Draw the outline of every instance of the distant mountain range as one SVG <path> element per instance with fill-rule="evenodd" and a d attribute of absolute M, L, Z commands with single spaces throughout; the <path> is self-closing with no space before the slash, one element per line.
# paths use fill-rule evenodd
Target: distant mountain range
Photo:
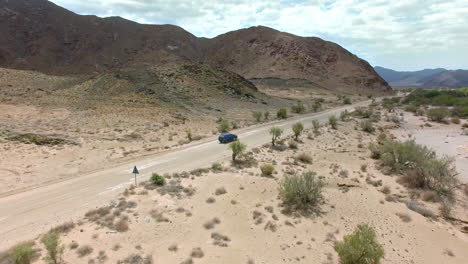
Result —
<path fill-rule="evenodd" d="M 426 69 L 418 71 L 397 71 L 378 66 L 374 67 L 375 71 L 393 87 L 411 86 L 430 87 L 463 87 L 468 86 L 468 70 L 449 70 L 441 68 L 433 69 Z"/>

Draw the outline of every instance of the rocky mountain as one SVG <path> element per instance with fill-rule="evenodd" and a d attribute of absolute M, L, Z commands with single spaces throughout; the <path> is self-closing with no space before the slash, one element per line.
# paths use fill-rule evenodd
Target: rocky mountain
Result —
<path fill-rule="evenodd" d="M 441 68 L 433 69 L 426 69 L 418 71 L 396 71 L 382 67 L 376 66 L 374 70 L 392 86 L 397 87 L 413 86 L 430 87 L 459 87 L 468 86 L 468 70 L 449 70 Z"/>
<path fill-rule="evenodd" d="M 337 91 L 352 93 L 382 93 L 391 92 L 391 88 L 374 70 L 368 63 L 334 43 L 311 37 L 301 37 L 264 27 L 254 27 L 230 32 L 211 39 L 199 38 L 179 27 L 170 25 L 143 25 L 117 17 L 104 18 L 78 15 L 45 0 L 0 0 L 0 67 L 31 70 L 52 74 L 64 75 L 73 74 L 91 74 L 115 71 L 124 68 L 144 64 L 154 67 L 166 67 L 170 65 L 195 64 L 200 63 L 234 72 L 248 79 L 274 78 L 307 80 L 315 86 Z"/>

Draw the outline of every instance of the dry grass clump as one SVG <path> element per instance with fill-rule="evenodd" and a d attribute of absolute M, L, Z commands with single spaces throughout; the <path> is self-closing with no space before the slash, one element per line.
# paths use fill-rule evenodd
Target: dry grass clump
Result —
<path fill-rule="evenodd" d="M 125 232 L 129 230 L 128 217 L 123 217 L 116 221 L 116 223 L 114 225 L 115 230 L 119 232 Z"/>
<path fill-rule="evenodd" d="M 411 217 L 407 214 L 403 213 L 396 213 L 396 214 L 402 221 L 408 223 L 406 222 L 410 222 L 412 221 Z"/>
<path fill-rule="evenodd" d="M 161 195 L 165 195 L 167 194 L 172 197 L 181 198 L 185 196 L 191 196 L 196 193 L 195 192 L 196 190 L 190 186 L 189 187 L 185 187 L 181 184 L 181 180 L 179 179 L 172 179 L 166 184 L 158 188 L 157 190 Z M 186 174 L 182 174 L 180 175 L 184 175 Z"/>
<path fill-rule="evenodd" d="M 297 160 L 303 163 L 310 164 L 312 164 L 312 158 L 309 154 L 303 153 L 298 154 L 295 158 L 295 160 Z"/>
<path fill-rule="evenodd" d="M 375 187 L 383 186 L 382 185 L 382 180 L 374 180 L 370 177 L 368 177 L 370 176 L 366 177 L 366 183 L 367 183 Z"/>
<path fill-rule="evenodd" d="M 215 190 L 215 195 L 222 195 L 227 193 L 226 189 L 224 187 L 220 187 Z"/>
<path fill-rule="evenodd" d="M 191 257 L 196 258 L 200 258 L 204 257 L 204 253 L 200 247 L 196 247 L 198 248 L 193 248 L 191 253 Z"/>
<path fill-rule="evenodd" d="M 75 241 L 72 241 L 69 246 L 70 250 L 72 250 L 78 248 L 79 244 Z"/>
<path fill-rule="evenodd" d="M 220 219 L 216 217 L 204 223 L 203 225 L 205 229 L 213 229 L 216 225 L 221 223 Z"/>
<path fill-rule="evenodd" d="M 164 213 L 159 211 L 155 209 L 154 209 L 150 211 L 150 216 L 157 222 L 169 222 L 169 220 L 168 218 L 164 216 Z"/>
<path fill-rule="evenodd" d="M 385 185 L 382 189 L 381 192 L 387 195 L 391 193 L 391 190 L 389 186 Z"/>
<path fill-rule="evenodd" d="M 274 167 L 270 164 L 264 164 L 260 166 L 260 170 L 261 170 L 263 176 L 272 176 L 272 175 L 274 171 Z"/>
<path fill-rule="evenodd" d="M 409 201 L 405 203 L 407 207 L 407 208 L 420 214 L 428 218 L 435 218 L 435 217 L 434 213 L 430 210 L 421 205 L 415 201 Z"/>
<path fill-rule="evenodd" d="M 360 166 L 360 170 L 363 172 L 367 172 L 368 165 L 367 164 L 363 164 Z"/>
<path fill-rule="evenodd" d="M 223 170 L 221 163 L 217 162 L 216 162 L 212 164 L 211 168 L 214 172 L 218 172 Z"/>
<path fill-rule="evenodd" d="M 214 241 L 213 242 L 214 245 L 221 247 L 228 247 L 228 246 L 227 242 L 231 241 L 229 237 L 221 234 L 217 232 L 213 232 L 211 235 L 211 237 Z"/>
<path fill-rule="evenodd" d="M 435 191 L 422 191 L 420 195 L 421 200 L 431 202 L 437 202 L 441 199 Z"/>
<path fill-rule="evenodd" d="M 298 149 L 298 145 L 296 141 L 292 140 L 291 139 L 288 143 L 290 149 Z"/>
<path fill-rule="evenodd" d="M 80 246 L 76 251 L 77 254 L 80 258 L 90 254 L 93 252 L 93 248 L 92 247 L 88 245 L 83 245 L 85 246 Z"/>
<path fill-rule="evenodd" d="M 459 118 L 455 117 L 451 119 L 451 122 L 454 124 L 460 124 L 461 122 Z"/>
<path fill-rule="evenodd" d="M 153 264 L 153 259 L 151 255 L 148 255 L 144 257 L 140 256 L 142 255 L 134 254 L 129 255 L 129 256 L 122 260 L 117 261 L 117 264 Z"/>
<path fill-rule="evenodd" d="M 168 249 L 169 251 L 173 252 L 177 252 L 178 250 L 178 246 L 175 244 L 173 244 L 169 246 Z"/>
<path fill-rule="evenodd" d="M 75 227 L 75 223 L 73 221 L 69 221 L 69 222 L 64 223 L 51 229 L 51 231 L 61 233 L 67 233 L 69 232 Z"/>
<path fill-rule="evenodd" d="M 299 175 L 286 175 L 280 184 L 279 189 L 280 198 L 281 198 L 288 211 L 299 211 L 305 213 L 310 213 L 316 211 L 317 207 L 323 200 L 322 191 L 324 184 L 321 180 L 316 177 L 316 173 L 309 171 Z"/>

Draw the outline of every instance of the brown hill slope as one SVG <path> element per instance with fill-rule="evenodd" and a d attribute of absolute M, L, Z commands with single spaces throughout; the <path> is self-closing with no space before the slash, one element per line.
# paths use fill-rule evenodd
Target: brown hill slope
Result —
<path fill-rule="evenodd" d="M 370 65 L 336 44 L 316 38 L 304 38 L 263 27 L 257 27 L 235 31 L 221 35 L 213 39 L 198 38 L 181 28 L 170 25 L 142 25 L 118 17 L 104 18 L 77 15 L 46 0 L 0 0 L 0 32 L 3 37 L 0 40 L 0 67 L 34 70 L 57 74 L 86 74 L 97 72 L 112 71 L 135 64 L 148 63 L 155 66 L 162 66 L 175 64 L 203 62 L 235 72 L 248 79 L 261 78 L 298 79 L 308 80 L 316 86 L 336 90 L 350 92 L 375 93 L 389 92 L 392 90 L 385 81 L 377 75 Z"/>

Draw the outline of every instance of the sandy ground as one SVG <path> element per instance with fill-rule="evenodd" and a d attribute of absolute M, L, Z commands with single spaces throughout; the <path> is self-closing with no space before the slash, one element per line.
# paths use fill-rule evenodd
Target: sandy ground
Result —
<path fill-rule="evenodd" d="M 223 172 L 206 171 L 172 175 L 168 181 L 175 181 L 173 186 L 183 186 L 184 190 L 174 191 L 173 195 L 161 193 L 171 188 L 148 189 L 143 186 L 126 190 L 115 203 L 112 213 L 99 218 L 100 224 L 88 217 L 77 223 L 71 231 L 62 235 L 61 241 L 65 248 L 63 259 L 68 263 L 114 263 L 132 256 L 134 260 L 123 263 L 143 263 L 144 258 L 152 259 L 154 263 L 338 263 L 338 258 L 333 248 L 333 243 L 353 231 L 358 224 L 367 223 L 375 227 L 379 240 L 385 248 L 385 258 L 382 263 L 465 263 L 468 258 L 468 236 L 460 231 L 460 227 L 447 222 L 441 218 L 431 220 L 407 208 L 403 202 L 388 202 L 382 188 L 386 186 L 403 201 L 411 200 L 409 192 L 403 187 L 396 183 L 396 177 L 384 175 L 375 167 L 375 161 L 369 158 L 369 151 L 364 146 L 375 139 L 375 135 L 371 135 L 356 129 L 358 122 L 354 120 L 341 124 L 338 131 L 323 127 L 317 137 L 310 130 L 302 137 L 297 150 L 287 148 L 283 151 L 273 150 L 268 146 L 252 150 L 253 166 L 249 168 L 235 168 L 227 161 L 223 162 Z M 320 208 L 322 213 L 308 217 L 283 215 L 278 194 L 278 184 L 286 173 L 299 173 L 305 171 L 315 171 L 326 183 L 324 194 L 325 202 Z M 124 217 L 129 222 L 128 231 L 118 232 L 102 225 Z M 274 164 L 276 172 L 273 177 L 262 177 L 258 166 L 265 163 Z M 312 165 L 293 161 L 294 157 L 303 152 L 309 154 L 313 160 Z M 437 214 L 437 204 L 418 201 Z M 468 211 L 459 205 L 455 210 L 457 215 L 467 216 Z M 366 178 L 383 183 L 376 186 L 366 183 Z M 85 246 L 90 246 L 92 252 L 79 256 Z M 397 214 L 408 215 L 409 221 L 405 222 Z M 40 254 L 45 255 L 40 243 L 36 241 Z M 78 249 L 70 249 L 75 242 Z M 40 257 L 35 263 L 44 263 Z M 220 192 L 219 188 L 224 188 L 226 192 Z M 368 165 L 362 170 L 361 165 Z"/>
<path fill-rule="evenodd" d="M 394 131 L 395 135 L 402 140 L 410 138 L 414 139 L 417 143 L 425 145 L 435 150 L 440 155 L 446 155 L 455 158 L 456 167 L 460 175 L 460 178 L 463 182 L 468 183 L 468 136 L 463 134 L 464 130 L 461 125 L 468 122 L 466 120 L 462 120 L 461 124 L 444 124 L 433 122 L 429 122 L 426 117 L 415 116 L 412 113 L 404 112 L 404 119 L 407 121 L 403 123 L 401 128 Z M 424 125 L 426 124 L 430 124 L 430 126 Z"/>

